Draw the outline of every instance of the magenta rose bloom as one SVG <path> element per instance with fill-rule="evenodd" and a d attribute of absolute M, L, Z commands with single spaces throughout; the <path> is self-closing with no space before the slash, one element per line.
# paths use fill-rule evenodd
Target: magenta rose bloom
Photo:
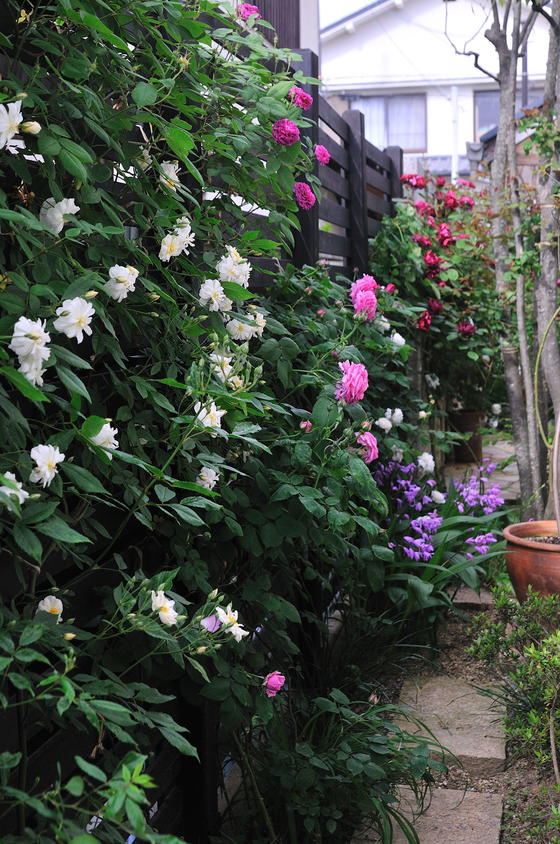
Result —
<path fill-rule="evenodd" d="M 308 210 L 316 203 L 316 198 L 313 192 L 307 183 L 301 182 L 296 182 L 293 189 L 296 201 L 299 207 L 304 210 Z"/>
<path fill-rule="evenodd" d="M 446 247 L 453 244 L 455 242 L 455 238 L 452 234 L 450 227 L 446 223 L 442 223 L 438 225 L 437 233 L 437 237 L 440 245 L 445 248 Z"/>
<path fill-rule="evenodd" d="M 284 675 L 277 671 L 275 671 L 268 674 L 264 679 L 263 684 L 267 697 L 274 697 L 283 688 L 286 679 Z"/>
<path fill-rule="evenodd" d="M 359 279 L 358 279 L 351 285 L 350 296 L 354 305 L 355 305 L 357 296 L 362 293 L 368 291 L 375 291 L 379 286 L 376 281 L 372 276 L 366 274 Z"/>
<path fill-rule="evenodd" d="M 431 298 L 433 299 L 428 299 L 427 304 L 427 308 L 429 312 L 433 315 L 439 314 L 443 312 L 443 303 L 439 300 Z"/>
<path fill-rule="evenodd" d="M 240 3 L 237 8 L 237 14 L 240 19 L 246 20 L 253 15 L 257 15 L 257 19 L 260 19 L 261 17 L 258 7 L 255 5 L 247 3 Z"/>
<path fill-rule="evenodd" d="M 446 178 L 442 176 L 438 176 L 436 179 L 436 185 L 439 187 L 444 187 L 446 183 Z"/>
<path fill-rule="evenodd" d="M 475 184 L 472 181 L 460 178 L 456 180 L 456 184 L 460 186 L 471 188 L 475 188 Z"/>
<path fill-rule="evenodd" d="M 313 96 L 296 86 L 293 86 L 290 90 L 288 95 L 290 100 L 298 107 L 304 110 L 308 110 L 311 106 L 313 102 Z"/>
<path fill-rule="evenodd" d="M 300 133 L 298 127 L 291 121 L 285 118 L 275 122 L 272 127 L 272 136 L 277 143 L 287 146 L 291 146 L 300 140 Z"/>
<path fill-rule="evenodd" d="M 474 200 L 472 197 L 468 196 L 464 196 L 459 199 L 459 203 L 461 207 L 465 207 L 471 209 L 474 207 Z"/>
<path fill-rule="evenodd" d="M 413 241 L 423 248 L 431 248 L 432 244 L 431 239 L 427 236 L 417 233 L 413 235 Z"/>
<path fill-rule="evenodd" d="M 403 174 L 401 177 L 401 182 L 413 188 L 424 188 L 426 185 L 426 179 L 418 174 Z"/>
<path fill-rule="evenodd" d="M 323 145 L 317 144 L 315 148 L 315 156 L 320 165 L 328 165 L 331 157 L 329 152 L 327 148 Z"/>
<path fill-rule="evenodd" d="M 342 379 L 336 384 L 335 393 L 335 398 L 349 404 L 362 400 L 368 387 L 368 372 L 363 364 L 357 364 L 347 360 L 339 363 L 339 368 L 343 374 Z"/>
<path fill-rule="evenodd" d="M 378 458 L 378 446 L 376 437 L 368 431 L 361 434 L 356 434 L 358 444 L 363 445 L 362 456 L 365 463 L 368 464 Z"/>
<path fill-rule="evenodd" d="M 354 307 L 355 315 L 365 315 L 366 320 L 370 321 L 375 318 L 377 305 L 377 298 L 373 290 L 361 290 L 356 296 L 354 300 Z"/>
<path fill-rule="evenodd" d="M 457 207 L 458 201 L 456 195 L 453 191 L 449 190 L 443 197 L 443 202 L 445 207 L 451 210 Z"/>
<path fill-rule="evenodd" d="M 221 622 L 215 614 L 212 614 L 202 619 L 201 626 L 209 632 L 212 633 L 217 632 L 221 626 Z"/>
<path fill-rule="evenodd" d="M 435 213 L 433 207 L 423 200 L 416 200 L 414 203 L 414 207 L 421 216 L 433 216 Z"/>

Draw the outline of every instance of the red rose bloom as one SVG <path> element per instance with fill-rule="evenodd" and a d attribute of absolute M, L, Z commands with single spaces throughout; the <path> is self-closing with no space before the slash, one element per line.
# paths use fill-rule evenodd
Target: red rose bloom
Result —
<path fill-rule="evenodd" d="M 437 234 L 438 240 L 441 247 L 446 247 L 454 243 L 455 239 L 453 236 L 449 227 L 446 223 L 441 223 L 438 227 Z"/>
<path fill-rule="evenodd" d="M 462 336 L 467 337 L 473 336 L 476 332 L 476 328 L 474 324 L 468 320 L 464 320 L 457 323 L 457 330 Z"/>
<path fill-rule="evenodd" d="M 432 242 L 430 238 L 426 236 L 417 233 L 413 235 L 413 240 L 419 245 L 423 248 L 431 248 Z"/>
<path fill-rule="evenodd" d="M 429 299 L 427 303 L 427 309 L 432 315 L 436 315 L 442 313 L 443 309 L 443 305 L 441 301 L 437 299 Z"/>
<path fill-rule="evenodd" d="M 455 209 L 458 205 L 457 195 L 452 191 L 450 189 L 443 197 L 443 202 L 445 207 L 451 210 Z"/>
<path fill-rule="evenodd" d="M 428 310 L 426 310 L 418 317 L 417 324 L 417 328 L 423 331 L 429 331 L 432 321 L 432 317 Z"/>
<path fill-rule="evenodd" d="M 426 187 L 426 179 L 418 174 L 403 174 L 401 177 L 401 182 L 413 188 L 422 188 Z"/>

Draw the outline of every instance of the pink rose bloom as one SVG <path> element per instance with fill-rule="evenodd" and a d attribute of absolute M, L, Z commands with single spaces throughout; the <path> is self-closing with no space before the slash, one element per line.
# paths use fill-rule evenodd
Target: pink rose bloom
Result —
<path fill-rule="evenodd" d="M 376 437 L 370 432 L 367 431 L 357 436 L 357 442 L 363 446 L 362 456 L 365 463 L 369 464 L 378 457 L 378 447 Z"/>
<path fill-rule="evenodd" d="M 308 210 L 316 203 L 316 197 L 308 184 L 304 182 L 296 182 L 293 189 L 296 201 L 299 207 L 304 210 Z"/>
<path fill-rule="evenodd" d="M 354 307 L 355 315 L 365 315 L 367 321 L 371 321 L 375 318 L 377 305 L 377 298 L 373 290 L 361 290 L 356 296 L 354 300 Z"/>
<path fill-rule="evenodd" d="M 446 183 L 446 178 L 442 176 L 438 176 L 436 179 L 436 185 L 439 187 L 444 187 Z"/>
<path fill-rule="evenodd" d="M 317 315 L 321 317 L 322 317 L 326 314 L 326 310 L 324 309 L 318 309 L 316 312 Z"/>
<path fill-rule="evenodd" d="M 331 156 L 328 150 L 325 146 L 318 144 L 315 148 L 315 156 L 318 162 L 322 165 L 328 165 L 330 161 Z"/>
<path fill-rule="evenodd" d="M 441 247 L 446 247 L 454 243 L 455 239 L 453 235 L 449 226 L 445 223 L 441 223 L 438 227 L 437 234 L 438 240 Z"/>
<path fill-rule="evenodd" d="M 393 283 L 388 283 L 385 288 L 386 292 L 391 293 L 395 292 L 397 289 L 396 285 Z"/>
<path fill-rule="evenodd" d="M 372 276 L 366 274 L 351 285 L 350 296 L 354 305 L 355 305 L 357 296 L 366 291 L 375 291 L 379 286 L 378 284 Z"/>
<path fill-rule="evenodd" d="M 458 203 L 457 197 L 453 191 L 449 190 L 443 197 L 443 202 L 446 208 L 453 209 L 457 207 Z"/>
<path fill-rule="evenodd" d="M 422 216 L 429 215 L 433 216 L 435 212 L 434 211 L 433 207 L 423 200 L 418 200 L 414 202 L 414 206 L 417 212 Z"/>
<path fill-rule="evenodd" d="M 465 207 L 471 209 L 474 207 L 474 200 L 472 197 L 468 196 L 464 196 L 459 199 L 459 203 L 461 207 Z"/>
<path fill-rule="evenodd" d="M 475 184 L 472 181 L 460 178 L 456 180 L 457 185 L 466 187 L 471 188 L 475 188 Z"/>
<path fill-rule="evenodd" d="M 424 188 L 426 185 L 426 179 L 418 174 L 403 174 L 401 177 L 401 182 L 413 188 Z"/>
<path fill-rule="evenodd" d="M 347 360 L 339 363 L 339 368 L 343 374 L 342 379 L 336 384 L 335 393 L 335 399 L 343 401 L 348 404 L 361 401 L 368 387 L 368 372 L 363 364 L 357 364 Z"/>
<path fill-rule="evenodd" d="M 237 8 L 237 14 L 239 18 L 243 20 L 247 20 L 251 15 L 257 15 L 257 19 L 260 19 L 261 17 L 258 7 L 255 5 L 247 3 L 240 3 Z"/>
<path fill-rule="evenodd" d="M 299 87 L 293 86 L 290 90 L 288 95 L 290 99 L 295 105 L 303 110 L 308 110 L 311 106 L 313 102 L 313 96 L 303 90 Z"/>
<path fill-rule="evenodd" d="M 309 433 L 310 432 L 312 428 L 312 424 L 310 420 L 304 420 L 299 423 L 299 427 L 307 433 Z"/>
<path fill-rule="evenodd" d="M 221 626 L 221 622 L 215 614 L 205 617 L 201 622 L 201 626 L 211 633 L 217 632 Z"/>
<path fill-rule="evenodd" d="M 277 143 L 287 146 L 291 146 L 301 139 L 299 129 L 292 121 L 284 118 L 275 122 L 272 127 L 272 136 Z"/>
<path fill-rule="evenodd" d="M 264 679 L 263 684 L 267 697 L 274 697 L 284 686 L 286 679 L 284 675 L 277 671 L 275 671 L 268 674 Z"/>

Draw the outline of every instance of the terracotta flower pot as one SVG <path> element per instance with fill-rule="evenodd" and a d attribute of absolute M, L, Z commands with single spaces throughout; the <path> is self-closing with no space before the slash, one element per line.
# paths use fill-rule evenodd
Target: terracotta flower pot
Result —
<path fill-rule="evenodd" d="M 531 585 L 533 589 L 543 595 L 560 594 L 560 545 L 548 544 L 532 540 L 535 536 L 558 535 L 556 520 L 517 523 L 504 529 L 503 534 L 506 540 L 506 561 L 508 573 L 518 599 L 521 603 L 526 599 L 528 586 Z"/>

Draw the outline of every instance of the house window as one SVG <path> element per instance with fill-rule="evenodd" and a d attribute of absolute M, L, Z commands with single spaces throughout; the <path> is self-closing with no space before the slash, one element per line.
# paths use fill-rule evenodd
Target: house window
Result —
<path fill-rule="evenodd" d="M 412 94 L 410 95 L 376 96 L 355 99 L 352 103 L 352 108 L 362 111 L 365 117 L 365 137 L 378 148 L 383 149 L 388 146 L 400 146 L 404 152 L 426 152 L 426 99 L 425 94 Z"/>
<path fill-rule="evenodd" d="M 491 129 L 497 126 L 499 115 L 499 90 L 474 91 L 474 108 L 475 140 L 479 140 L 481 136 Z M 527 108 L 530 108 L 542 104 L 544 95 L 544 90 L 542 86 L 534 85 L 529 84 Z M 522 93 L 519 87 L 516 94 L 516 110 L 522 109 Z"/>

